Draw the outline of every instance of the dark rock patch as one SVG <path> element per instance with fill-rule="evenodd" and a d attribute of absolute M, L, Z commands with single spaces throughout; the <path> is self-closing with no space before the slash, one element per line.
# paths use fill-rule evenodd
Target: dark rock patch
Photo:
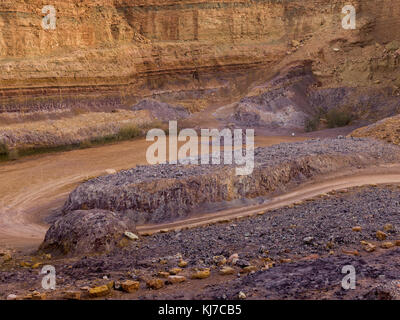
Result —
<path fill-rule="evenodd" d="M 132 111 L 145 110 L 150 111 L 153 117 L 161 121 L 169 121 L 181 119 L 185 118 L 189 116 L 189 112 L 183 107 L 179 106 L 175 106 L 152 99 L 144 99 L 137 104 L 132 107 Z"/>
<path fill-rule="evenodd" d="M 44 241 L 40 247 L 39 251 L 49 252 L 57 254 L 73 254 L 102 253 L 107 252 L 117 247 L 122 247 L 130 241 L 124 235 L 125 231 L 133 232 L 135 228 L 133 224 L 116 213 L 104 210 L 76 210 L 69 213 L 56 220 L 47 232 Z"/>

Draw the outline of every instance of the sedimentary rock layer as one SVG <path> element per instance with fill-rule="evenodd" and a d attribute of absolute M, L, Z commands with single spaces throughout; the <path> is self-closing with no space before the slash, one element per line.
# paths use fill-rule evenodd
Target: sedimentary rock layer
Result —
<path fill-rule="evenodd" d="M 329 56 L 323 51 L 333 43 L 350 44 L 361 44 L 361 51 L 368 44 L 385 44 L 399 37 L 400 23 L 399 19 L 400 5 L 397 0 L 358 0 L 353 2 L 357 8 L 358 28 L 352 32 L 341 29 L 342 7 L 348 2 L 343 0 L 286 1 L 268 0 L 179 0 L 149 0 L 51 1 L 33 0 L 28 2 L 21 0 L 7 0 L 0 3 L 0 88 L 2 111 L 16 111 L 46 108 L 64 108 L 83 99 L 99 99 L 105 108 L 110 103 L 105 97 L 116 100 L 119 106 L 137 102 L 137 97 L 163 94 L 169 99 L 215 96 L 230 97 L 245 91 L 251 82 L 270 77 L 281 62 L 310 58 L 324 60 Z M 363 77 L 374 71 L 384 70 L 390 73 L 397 61 L 378 59 L 371 70 L 350 59 L 345 62 L 348 66 L 340 80 L 350 82 L 355 79 L 349 72 L 363 73 Z M 290 40 L 300 40 L 312 38 L 320 47 L 311 47 L 297 56 L 288 54 Z M 44 30 L 41 25 L 43 16 L 42 7 L 51 4 L 56 10 L 56 30 Z"/>

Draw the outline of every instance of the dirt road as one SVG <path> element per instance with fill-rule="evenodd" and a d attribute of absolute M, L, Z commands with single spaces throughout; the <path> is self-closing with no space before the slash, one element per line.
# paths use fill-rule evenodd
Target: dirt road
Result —
<path fill-rule="evenodd" d="M 12 162 L 0 164 L 0 245 L 26 249 L 35 248 L 40 244 L 48 227 L 43 220 L 52 210 L 61 206 L 69 193 L 81 182 L 85 179 L 105 174 L 105 169 L 112 169 L 119 170 L 132 168 L 139 164 L 146 164 L 145 154 L 150 143 L 142 139 L 87 149 L 31 157 Z M 266 146 L 284 142 L 290 142 L 304 140 L 304 138 L 274 136 L 256 138 L 256 146 Z"/>
<path fill-rule="evenodd" d="M 318 182 L 311 181 L 288 193 L 273 198 L 265 204 L 257 205 L 225 210 L 213 213 L 191 215 L 191 218 L 168 223 L 140 226 L 137 228 L 140 234 L 144 235 L 168 231 L 185 228 L 192 228 L 223 221 L 263 214 L 268 211 L 280 208 L 325 194 L 329 192 L 342 190 L 348 188 L 373 184 L 400 184 L 400 165 L 389 165 L 391 166 L 373 167 L 357 171 L 353 170 L 344 172 L 339 176 L 336 174 L 319 177 Z"/>

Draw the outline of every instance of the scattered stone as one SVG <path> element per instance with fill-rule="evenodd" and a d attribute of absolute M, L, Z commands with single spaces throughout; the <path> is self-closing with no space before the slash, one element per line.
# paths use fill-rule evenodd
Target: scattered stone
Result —
<path fill-rule="evenodd" d="M 162 278 L 167 278 L 171 275 L 170 274 L 169 272 L 160 271 L 159 273 L 158 271 L 158 276 Z"/>
<path fill-rule="evenodd" d="M 71 300 L 80 300 L 81 298 L 81 292 L 77 291 L 68 291 L 64 293 L 64 299 Z"/>
<path fill-rule="evenodd" d="M 41 293 L 37 291 L 33 291 L 33 292 L 23 297 L 24 300 L 46 300 L 47 296 L 45 293 Z"/>
<path fill-rule="evenodd" d="M 240 267 L 243 268 L 249 266 L 250 266 L 250 264 L 247 260 L 239 259 L 238 259 L 235 264 Z"/>
<path fill-rule="evenodd" d="M 17 300 L 17 295 L 13 294 L 10 294 L 7 296 L 7 300 Z"/>
<path fill-rule="evenodd" d="M 357 232 L 361 232 L 362 231 L 362 227 L 360 226 L 356 226 L 352 228 L 352 231 Z"/>
<path fill-rule="evenodd" d="M 220 255 L 218 256 L 214 256 L 213 259 L 214 263 L 219 266 L 225 265 L 227 261 L 227 260 L 224 256 Z"/>
<path fill-rule="evenodd" d="M 374 244 L 370 243 L 366 243 L 364 247 L 364 250 L 368 252 L 372 252 L 376 250 L 376 246 Z"/>
<path fill-rule="evenodd" d="M 395 240 L 395 244 L 396 246 L 400 246 L 400 240 Z"/>
<path fill-rule="evenodd" d="M 379 230 L 376 232 L 376 236 L 378 240 L 382 240 L 381 241 L 386 239 L 387 238 L 387 234 L 384 232 Z"/>
<path fill-rule="evenodd" d="M 236 263 L 239 259 L 239 255 L 236 253 L 232 254 L 228 259 L 228 263 L 233 264 L 233 265 L 236 264 Z"/>
<path fill-rule="evenodd" d="M 25 268 L 30 267 L 33 265 L 29 262 L 22 261 L 24 262 L 20 262 L 20 266 Z"/>
<path fill-rule="evenodd" d="M 250 273 L 254 271 L 257 271 L 257 267 L 255 266 L 249 265 L 251 266 L 248 266 L 244 267 L 241 271 L 241 273 Z"/>
<path fill-rule="evenodd" d="M 122 286 L 120 281 L 115 281 L 114 283 L 114 287 L 113 287 L 114 289 L 119 291 L 122 290 Z"/>
<path fill-rule="evenodd" d="M 235 269 L 231 267 L 227 266 L 225 266 L 221 268 L 219 272 L 220 275 L 231 275 L 235 273 Z"/>
<path fill-rule="evenodd" d="M 140 285 L 141 284 L 137 281 L 127 280 L 121 283 L 121 287 L 124 292 L 131 293 L 139 289 Z"/>
<path fill-rule="evenodd" d="M 147 287 L 151 289 L 156 290 L 160 289 L 164 287 L 164 281 L 160 279 L 156 278 L 155 279 L 151 279 L 147 281 L 146 280 Z"/>
<path fill-rule="evenodd" d="M 186 277 L 182 276 L 174 275 L 170 275 L 172 276 L 169 276 L 167 280 L 168 282 L 168 283 L 172 284 L 181 283 L 186 281 Z"/>
<path fill-rule="evenodd" d="M 36 263 L 32 265 L 32 269 L 36 269 L 40 267 L 42 263 L 38 262 L 39 263 Z"/>
<path fill-rule="evenodd" d="M 12 258 L 11 254 L 7 253 L 5 254 L 4 254 L 2 259 L 3 263 L 6 262 L 8 262 L 12 260 Z"/>
<path fill-rule="evenodd" d="M 307 244 L 311 244 L 313 242 L 314 238 L 310 236 L 306 237 L 303 239 L 303 241 L 306 245 Z"/>
<path fill-rule="evenodd" d="M 131 232 L 127 231 L 125 231 L 124 234 L 128 239 L 133 240 L 139 240 L 139 237 L 135 234 Z"/>
<path fill-rule="evenodd" d="M 89 296 L 93 298 L 102 297 L 107 295 L 110 293 L 110 289 L 107 285 L 103 285 L 101 286 L 100 286 L 92 288 L 89 289 Z"/>
<path fill-rule="evenodd" d="M 188 263 L 188 262 L 184 260 L 180 260 L 178 264 L 178 265 L 180 268 L 184 268 L 187 267 Z"/>
<path fill-rule="evenodd" d="M 280 258 L 280 263 L 291 263 L 292 261 L 292 259 L 290 259 L 282 258 L 281 260 Z"/>
<path fill-rule="evenodd" d="M 191 277 L 193 279 L 204 279 L 209 277 L 210 275 L 210 269 L 205 269 L 203 270 L 199 270 L 193 273 Z"/>
<path fill-rule="evenodd" d="M 292 40 L 291 43 L 292 48 L 293 47 L 297 47 L 300 46 L 300 42 L 297 40 Z"/>
<path fill-rule="evenodd" d="M 238 295 L 238 298 L 241 299 L 246 299 L 246 294 L 244 292 L 240 291 Z"/>
<path fill-rule="evenodd" d="M 388 249 L 393 247 L 396 245 L 392 242 L 388 241 L 387 242 L 383 242 L 380 246 L 382 247 L 380 248 Z"/>
<path fill-rule="evenodd" d="M 180 268 L 173 268 L 169 270 L 169 273 L 172 275 L 176 275 L 182 271 L 182 269 Z"/>
<path fill-rule="evenodd" d="M 350 255 L 359 256 L 359 254 L 358 250 L 349 250 L 343 249 L 342 252 L 347 255 Z"/>

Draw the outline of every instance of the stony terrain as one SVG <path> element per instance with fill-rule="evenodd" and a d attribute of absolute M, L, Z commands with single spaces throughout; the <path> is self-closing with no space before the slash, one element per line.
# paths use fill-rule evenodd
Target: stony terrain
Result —
<path fill-rule="evenodd" d="M 306 120 L 312 119 L 319 114 L 325 114 L 333 109 L 348 113 L 353 119 L 354 123 L 370 122 L 376 119 L 396 114 L 400 111 L 400 93 L 396 93 L 392 89 L 364 88 L 359 88 L 352 86 L 345 86 L 334 88 L 320 88 L 322 84 L 317 72 L 313 72 L 311 63 L 308 61 L 302 64 L 298 64 L 280 70 L 279 74 L 268 81 L 252 88 L 248 94 L 236 103 L 231 121 L 242 127 L 259 127 L 267 129 L 271 132 L 284 129 L 304 132 Z M 323 128 L 324 123 L 319 123 L 319 130 Z"/>
<path fill-rule="evenodd" d="M 147 110 L 151 115 L 152 117 L 161 121 L 166 121 L 177 120 L 185 118 L 189 116 L 189 112 L 184 107 L 180 106 L 175 106 L 152 99 L 144 99 L 137 104 L 132 107 L 133 112 L 134 111 Z"/>
<path fill-rule="evenodd" d="M 349 136 L 356 137 L 367 137 L 381 140 L 398 145 L 400 142 L 400 116 L 397 115 L 392 117 L 386 118 L 370 125 L 363 127 L 357 129 L 350 133 Z"/>
<path fill-rule="evenodd" d="M 398 161 L 400 156 L 398 147 L 375 140 L 355 138 L 339 138 L 335 139 L 317 139 L 294 143 L 285 143 L 266 148 L 257 148 L 254 153 L 255 163 L 253 172 L 246 176 L 236 176 L 233 165 L 172 165 L 168 164 L 152 166 L 141 166 L 112 175 L 100 177 L 84 183 L 71 193 L 62 210 L 63 214 L 80 209 L 104 209 L 125 214 L 137 223 L 169 221 L 188 216 L 197 207 L 205 203 L 213 203 L 244 198 L 253 198 L 261 196 L 270 195 L 306 181 L 316 175 L 353 167 L 370 165 L 386 162 L 392 163 Z"/>
<path fill-rule="evenodd" d="M 40 286 L 41 277 L 35 269 L 42 264 L 56 265 L 58 284 L 56 292 L 47 292 L 47 299 L 66 297 L 69 291 L 78 292 L 82 298 L 97 297 L 86 288 L 108 284 L 102 295 L 121 299 L 128 298 L 151 299 L 166 298 L 170 299 L 197 298 L 237 299 L 241 291 L 248 298 L 285 299 L 314 298 L 347 299 L 399 299 L 399 234 L 400 230 L 399 209 L 400 190 L 398 186 L 389 186 L 354 188 L 343 192 L 333 192 L 322 197 L 293 206 L 271 211 L 255 217 L 188 230 L 158 234 L 135 241 L 123 250 L 117 249 L 107 254 L 98 256 L 85 256 L 73 259 L 49 260 L 50 256 L 23 257 L 13 254 L 8 258 L 3 254 L 0 277 L 1 281 L 0 288 L 4 298 L 12 292 L 21 298 L 27 295 L 27 288 L 44 293 Z M 355 267 L 357 278 L 356 290 L 346 290 L 341 289 L 342 266 L 351 264 Z M 138 289 L 132 290 L 130 294 L 119 291 L 120 285 L 129 279 L 138 282 Z M 173 285 L 165 285 L 169 280 Z M 196 277 L 205 280 L 190 279 Z"/>

